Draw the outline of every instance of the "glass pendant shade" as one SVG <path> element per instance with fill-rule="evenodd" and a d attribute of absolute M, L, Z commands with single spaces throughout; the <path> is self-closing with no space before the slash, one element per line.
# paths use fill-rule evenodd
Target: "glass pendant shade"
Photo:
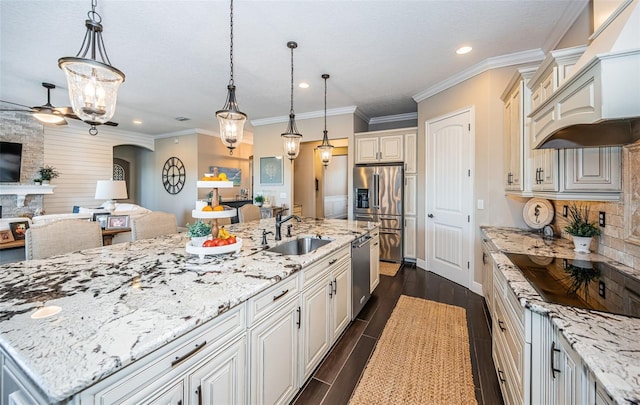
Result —
<path fill-rule="evenodd" d="M 299 134 L 282 134 L 281 137 L 283 141 L 283 146 L 285 155 L 288 159 L 292 161 L 299 155 L 300 149 L 300 142 L 303 136 Z"/>
<path fill-rule="evenodd" d="M 89 123 L 104 123 L 110 120 L 114 115 L 117 101 L 117 92 L 120 86 L 124 81 L 124 74 L 118 70 L 110 66 L 94 60 L 78 58 L 60 58 L 59 65 L 66 75 L 71 106 L 75 114 L 82 120 Z"/>
<path fill-rule="evenodd" d="M 67 81 L 71 106 L 75 114 L 82 120 L 93 125 L 101 124 L 110 120 L 115 112 L 118 89 L 125 79 L 124 73 L 111 65 L 103 42 L 102 35 L 103 28 L 101 24 L 102 18 L 95 10 L 97 1 L 92 0 L 92 10 L 88 12 L 89 19 L 85 20 L 86 33 L 79 52 L 75 57 L 63 57 L 58 60 L 59 67 L 64 71 Z M 91 58 L 86 58 L 87 54 Z M 97 60 L 98 55 L 101 60 Z"/>
<path fill-rule="evenodd" d="M 324 134 L 323 143 L 317 148 L 320 152 L 320 157 L 322 164 L 326 167 L 331 163 L 333 150 L 334 146 L 329 144 L 328 143 L 327 132 L 325 129 Z"/>
<path fill-rule="evenodd" d="M 222 110 L 217 111 L 216 114 L 220 127 L 220 137 L 222 142 L 229 150 L 232 155 L 234 150 L 242 141 L 243 137 L 244 127 L 247 117 L 243 112 L 239 111 L 235 97 L 235 85 L 228 85 L 228 93 L 227 102 Z"/>

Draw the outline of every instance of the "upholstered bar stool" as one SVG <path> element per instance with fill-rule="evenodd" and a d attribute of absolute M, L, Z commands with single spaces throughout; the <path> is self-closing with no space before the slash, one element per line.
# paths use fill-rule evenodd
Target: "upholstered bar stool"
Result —
<path fill-rule="evenodd" d="M 132 241 L 151 238 L 164 235 L 173 234 L 178 232 L 177 225 L 177 220 L 174 214 L 156 211 L 131 219 L 131 233 Z"/>
<path fill-rule="evenodd" d="M 261 211 L 259 207 L 255 205 L 251 204 L 246 204 L 238 208 L 238 218 L 240 223 L 247 222 L 255 220 L 261 220 Z"/>
<path fill-rule="evenodd" d="M 103 242 L 101 228 L 99 223 L 83 220 L 67 219 L 69 220 L 61 220 L 37 226 L 36 224 L 28 229 L 25 236 L 25 255 L 27 260 L 36 259 L 42 259 L 50 256 L 73 252 L 102 246 Z"/>

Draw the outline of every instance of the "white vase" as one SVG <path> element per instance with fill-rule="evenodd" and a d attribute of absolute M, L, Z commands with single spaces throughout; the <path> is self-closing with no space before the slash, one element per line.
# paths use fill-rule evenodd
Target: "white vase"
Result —
<path fill-rule="evenodd" d="M 592 237 L 585 237 L 573 236 L 574 247 L 574 251 L 580 253 L 590 253 L 590 250 L 589 250 L 592 239 Z"/>
<path fill-rule="evenodd" d="M 50 180 L 42 180 L 42 184 L 45 185 L 46 185 L 50 184 Z"/>
<path fill-rule="evenodd" d="M 195 247 L 202 247 L 203 243 L 208 239 L 208 234 L 207 236 L 197 237 L 191 237 L 191 245 Z"/>

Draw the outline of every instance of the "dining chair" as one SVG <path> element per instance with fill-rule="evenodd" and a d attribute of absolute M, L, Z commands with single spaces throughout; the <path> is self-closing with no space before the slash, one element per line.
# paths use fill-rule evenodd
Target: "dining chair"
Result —
<path fill-rule="evenodd" d="M 261 211 L 259 207 L 255 205 L 251 204 L 245 204 L 238 209 L 238 218 L 240 223 L 252 221 L 261 219 Z"/>
<path fill-rule="evenodd" d="M 47 258 L 54 255 L 58 255 L 103 246 L 102 230 L 99 223 L 91 221 L 74 219 L 64 219 L 40 225 L 35 225 L 29 228 L 25 235 L 25 255 L 27 260 Z"/>
<path fill-rule="evenodd" d="M 174 214 L 159 211 L 155 211 L 131 219 L 131 240 L 134 241 L 142 239 L 146 239 L 164 235 L 173 234 L 178 232 L 176 215 Z"/>

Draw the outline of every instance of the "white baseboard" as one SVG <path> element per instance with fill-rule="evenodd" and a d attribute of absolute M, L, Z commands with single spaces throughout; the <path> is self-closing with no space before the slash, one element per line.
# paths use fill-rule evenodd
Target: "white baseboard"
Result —
<path fill-rule="evenodd" d="M 416 266 L 422 269 L 425 270 L 427 269 L 426 261 L 422 259 L 418 258 L 417 259 L 416 264 L 418 265 Z"/>

